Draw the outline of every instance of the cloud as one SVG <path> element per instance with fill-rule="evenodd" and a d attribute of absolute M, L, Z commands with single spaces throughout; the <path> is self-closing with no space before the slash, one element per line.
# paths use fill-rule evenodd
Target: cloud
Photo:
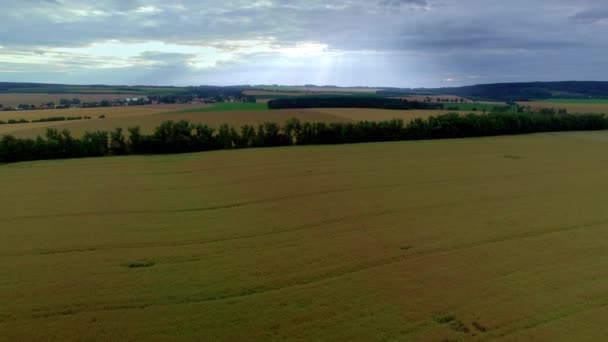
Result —
<path fill-rule="evenodd" d="M 430 7 L 430 4 L 428 0 L 380 0 L 380 4 L 384 6 L 395 7 L 400 7 L 404 6 L 412 8 L 426 8 Z"/>
<path fill-rule="evenodd" d="M 1 43 L 0 78 L 14 80 L 42 78 L 47 80 L 88 82 L 95 78 L 105 82 L 136 83 L 145 81 L 157 84 L 168 82 L 280 83 L 284 82 L 305 83 L 325 82 L 335 84 L 437 85 L 471 81 L 470 74 L 487 81 L 498 81 L 516 76 L 524 80 L 556 78 L 577 79 L 585 77 L 608 78 L 599 56 L 605 56 L 608 49 L 602 24 L 608 17 L 608 7 L 591 0 L 569 1 L 513 0 L 507 3 L 497 0 L 311 0 L 305 2 L 294 0 L 182 0 L 169 2 L 158 0 L 98 0 L 91 2 L 72 0 L 0 0 Z"/>
<path fill-rule="evenodd" d="M 571 20 L 578 22 L 594 23 L 603 22 L 608 22 L 608 8 L 606 9 L 593 9 L 581 11 L 570 17 Z"/>

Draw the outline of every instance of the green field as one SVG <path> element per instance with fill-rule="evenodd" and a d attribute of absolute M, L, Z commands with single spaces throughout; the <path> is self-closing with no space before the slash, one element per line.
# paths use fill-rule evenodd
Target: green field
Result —
<path fill-rule="evenodd" d="M 608 145 L 608 132 L 543 134 L 493 138 L 238 150 L 179 155 L 123 157 L 20 163 L 0 166 L 2 185 L 0 228 L 0 341 L 55 340 L 214 340 L 441 341 L 464 340 L 602 340 L 608 333 L 604 318 L 608 315 L 608 261 L 605 256 L 608 227 L 605 156 Z"/>
<path fill-rule="evenodd" d="M 268 105 L 265 103 L 257 103 L 235 102 L 223 102 L 221 103 L 215 103 L 205 107 L 182 110 L 175 112 L 168 113 L 168 114 L 183 113 L 195 113 L 202 112 L 200 113 L 211 112 L 236 111 L 261 111 L 268 110 Z"/>

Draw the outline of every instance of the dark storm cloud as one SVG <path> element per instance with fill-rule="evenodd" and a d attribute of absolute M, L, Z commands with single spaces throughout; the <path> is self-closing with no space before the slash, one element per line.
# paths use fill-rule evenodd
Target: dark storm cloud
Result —
<path fill-rule="evenodd" d="M 603 9 L 594 9 L 582 11 L 577 13 L 571 17 L 572 20 L 580 22 L 586 22 L 591 23 L 604 22 L 602 21 L 608 22 L 608 8 Z"/>
<path fill-rule="evenodd" d="M 607 78 L 600 57 L 608 51 L 606 39 L 608 16 L 608 6 L 591 0 L 569 1 L 514 0 L 507 2 L 496 0 L 304 0 L 184 0 L 178 1 L 144 0 L 98 0 L 94 2 L 71 0 L 0 0 L 0 77 L 15 79 L 46 75 L 46 81 L 51 81 L 70 68 L 70 81 L 80 78 L 85 83 L 93 78 L 112 83 L 112 77 L 123 83 L 146 81 L 159 84 L 171 82 L 211 83 L 215 82 L 234 83 L 265 81 L 276 83 L 300 79 L 303 84 L 317 80 L 338 84 L 368 84 L 372 81 L 392 85 L 438 85 L 448 79 L 453 82 L 470 83 L 474 80 L 497 81 L 519 75 L 523 79 L 575 79 L 583 77 Z M 225 56 L 221 58 L 206 50 L 203 54 L 191 50 L 157 51 L 153 48 L 122 59 L 119 67 L 109 63 L 99 70 L 94 66 L 105 61 L 84 51 L 70 54 L 70 48 L 94 46 L 111 40 L 126 45 L 153 41 L 204 49 L 212 47 Z M 318 67 L 318 59 L 293 59 L 299 53 L 281 54 L 282 49 L 308 43 L 323 44 L 329 54 L 325 61 L 333 65 L 316 79 L 311 79 Z M 254 42 L 262 48 L 243 47 L 242 41 Z M 216 58 L 202 69 L 200 58 Z M 110 51 L 118 56 L 123 51 Z"/>

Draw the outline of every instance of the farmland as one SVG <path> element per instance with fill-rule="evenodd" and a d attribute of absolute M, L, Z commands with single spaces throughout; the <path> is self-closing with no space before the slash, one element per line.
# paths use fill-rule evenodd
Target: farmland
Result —
<path fill-rule="evenodd" d="M 291 118 L 297 118 L 303 121 L 328 122 L 344 122 L 369 120 L 375 121 L 399 118 L 408 121 L 415 118 L 420 118 L 447 113 L 449 111 L 427 110 L 392 110 L 370 109 L 347 109 L 333 108 L 311 109 L 266 110 L 266 104 L 247 103 L 220 103 L 211 105 L 178 105 L 144 106 L 83 109 L 36 111 L 21 111 L 0 113 L 2 120 L 23 118 L 30 120 L 44 117 L 85 115 L 92 116 L 92 120 L 32 123 L 5 125 L 0 125 L 0 134 L 11 134 L 18 137 L 34 137 L 45 134 L 46 128 L 69 129 L 74 136 L 81 136 L 85 131 L 110 130 L 119 127 L 126 128 L 140 125 L 144 133 L 150 133 L 161 123 L 168 120 L 186 120 L 196 123 L 202 123 L 216 128 L 220 125 L 226 123 L 237 127 L 246 124 L 258 125 L 264 122 L 273 122 L 282 123 Z M 106 119 L 97 119 L 101 114 L 106 115 Z"/>
<path fill-rule="evenodd" d="M 426 118 L 430 116 L 434 116 L 449 113 L 449 111 L 441 110 L 388 110 L 378 109 L 356 108 L 317 108 L 310 111 L 341 118 L 351 121 L 376 121 L 396 119 L 401 119 L 407 122 L 416 118 Z"/>
<path fill-rule="evenodd" d="M 192 105 L 188 104 L 170 105 L 126 106 L 117 107 L 61 109 L 51 110 L 14 111 L 6 112 L 0 112 L 0 120 L 4 121 L 24 119 L 29 121 L 48 117 L 88 116 L 92 119 L 85 122 L 77 121 L 67 123 L 62 121 L 52 122 L 30 123 L 4 125 L 0 125 L 0 135 L 5 134 L 12 134 L 19 135 L 23 132 L 34 132 L 34 137 L 39 134 L 44 134 L 47 127 L 68 128 L 72 125 L 84 125 L 85 129 L 90 131 L 102 129 L 113 129 L 112 124 L 115 120 L 119 122 L 123 121 L 136 123 L 141 122 L 145 123 L 146 119 L 142 118 L 145 116 L 195 108 L 201 108 L 205 106 L 201 104 Z M 106 119 L 98 119 L 103 115 Z"/>
<path fill-rule="evenodd" d="M 59 129 L 68 129 L 75 136 L 81 136 L 87 131 L 104 130 L 108 131 L 118 127 L 126 128 L 140 126 L 143 133 L 150 133 L 163 122 L 169 120 L 187 120 L 194 123 L 201 123 L 216 128 L 225 123 L 238 127 L 245 124 L 257 125 L 266 122 L 278 122 L 283 123 L 290 118 L 294 117 L 306 121 L 337 122 L 346 122 L 351 120 L 346 118 L 329 114 L 319 113 L 313 110 L 274 110 L 272 111 L 225 111 L 207 112 L 163 113 L 151 114 L 143 116 L 127 116 L 102 119 L 86 120 L 67 122 L 58 122 L 27 124 L 0 125 L 0 134 L 8 133 L 18 137 L 35 137 L 39 135 L 43 135 L 48 127 Z"/>
<path fill-rule="evenodd" d="M 601 185 L 605 182 L 605 154 L 608 132 L 538 134 L 512 137 L 242 150 L 148 157 L 122 157 L 23 163 L 0 166 L 3 188 L 0 238 L 0 330 L 5 340 L 409 340 L 505 339 L 600 340 L 608 332 L 605 326 L 608 274 L 604 254 L 608 220 L 602 208 L 608 197 Z"/>
<path fill-rule="evenodd" d="M 194 108 L 181 110 L 175 113 L 192 113 L 201 112 L 199 113 L 208 112 L 214 112 L 237 111 L 261 111 L 268 110 L 268 105 L 259 103 L 227 102 L 222 103 L 215 103 L 211 105 L 198 108 Z"/>
<path fill-rule="evenodd" d="M 517 110 L 516 106 L 506 106 L 505 104 L 485 103 L 445 103 L 444 108 L 449 110 L 466 111 L 486 111 L 490 112 L 497 108 L 508 107 L 507 111 L 514 112 Z"/>
<path fill-rule="evenodd" d="M 17 106 L 21 104 L 32 104 L 37 106 L 44 103 L 52 102 L 59 105 L 61 99 L 72 99 L 77 98 L 84 102 L 96 102 L 106 100 L 122 99 L 132 97 L 142 96 L 135 93 L 102 94 L 84 94 L 62 93 L 57 94 L 33 93 L 0 93 L 0 104 L 6 107 L 11 106 Z"/>
<path fill-rule="evenodd" d="M 196 123 L 203 123 L 215 128 L 224 123 L 236 126 L 247 124 L 257 125 L 266 122 L 284 123 L 288 119 L 294 117 L 303 121 L 330 122 L 369 121 L 389 120 L 395 118 L 402 119 L 406 122 L 415 118 L 424 118 L 452 112 L 467 113 L 474 112 L 491 111 L 498 105 L 494 103 L 448 103 L 445 110 L 393 110 L 358 108 L 328 108 L 267 110 L 266 104 L 262 103 L 234 103 L 156 105 L 121 107 L 23 111 L 0 112 L 0 120 L 4 121 L 24 119 L 29 120 L 61 116 L 90 116 L 92 120 L 64 121 L 0 125 L 0 134 L 10 134 L 20 137 L 34 137 L 44 134 L 47 128 L 68 129 L 76 136 L 81 136 L 85 131 L 110 130 L 119 127 L 125 128 L 139 125 L 144 133 L 151 133 L 156 126 L 167 120 L 186 120 Z M 587 104 L 552 102 L 521 102 L 520 105 L 530 106 L 534 109 L 541 108 L 564 108 L 573 113 L 608 113 L 608 104 Z M 105 119 L 98 119 L 103 114 Z"/>
<path fill-rule="evenodd" d="M 171 111 L 185 110 L 195 108 L 200 108 L 206 106 L 202 104 L 171 104 L 167 105 L 126 106 L 108 107 L 86 108 L 55 109 L 51 110 L 25 110 L 0 112 L 0 120 L 15 119 L 25 119 L 29 120 L 57 116 L 95 116 L 104 115 L 109 118 L 113 117 L 136 116 L 146 115 Z"/>
<path fill-rule="evenodd" d="M 608 102 L 596 101 L 577 101 L 573 100 L 565 101 L 556 101 L 548 100 L 545 101 L 518 102 L 519 105 L 528 106 L 535 108 L 546 108 L 565 109 L 569 112 L 576 113 L 604 113 L 608 114 Z"/>

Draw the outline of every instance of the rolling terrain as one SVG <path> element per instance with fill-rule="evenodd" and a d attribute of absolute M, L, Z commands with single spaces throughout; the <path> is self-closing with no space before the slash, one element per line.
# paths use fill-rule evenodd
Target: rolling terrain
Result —
<path fill-rule="evenodd" d="M 218 103 L 209 105 L 199 104 L 151 105 L 141 106 L 23 111 L 0 112 L 0 121 L 25 119 L 32 120 L 57 116 L 90 116 L 92 120 L 62 121 L 0 125 L 0 134 L 10 134 L 17 137 L 30 138 L 45 134 L 47 128 L 68 129 L 75 136 L 81 136 L 84 132 L 102 130 L 110 131 L 118 127 L 125 129 L 129 127 L 140 126 L 144 133 L 150 133 L 161 123 L 168 120 L 187 120 L 192 122 L 205 124 L 216 128 L 223 124 L 228 124 L 238 127 L 245 124 L 256 125 L 266 122 L 282 123 L 291 118 L 297 118 L 303 121 L 316 122 L 380 121 L 398 118 L 407 122 L 416 118 L 424 118 L 452 112 L 463 114 L 472 113 L 480 113 L 484 110 L 491 111 L 498 104 L 486 103 L 455 103 L 445 104 L 450 110 L 394 110 L 359 108 L 324 108 L 302 109 L 268 110 L 263 103 Z M 608 105 L 601 103 L 591 103 L 536 101 L 538 102 L 520 102 L 519 105 L 528 106 L 534 109 L 544 108 L 565 109 L 572 113 L 608 113 Z M 98 119 L 103 114 L 105 119 Z"/>
<path fill-rule="evenodd" d="M 525 106 L 529 106 L 534 109 L 545 108 L 564 109 L 571 113 L 601 113 L 608 114 L 608 102 L 605 103 L 601 102 L 584 102 L 573 100 L 565 100 L 557 101 L 548 100 L 544 101 L 518 102 L 519 105 Z"/>
<path fill-rule="evenodd" d="M 152 115 L 196 108 L 198 109 L 206 107 L 202 104 L 169 104 L 167 105 L 127 106 L 113 107 L 91 108 L 58 109 L 50 110 L 32 110 L 10 111 L 0 112 L 0 120 L 6 122 L 12 119 L 16 120 L 23 119 L 30 121 L 44 118 L 57 117 L 91 117 L 91 120 L 58 121 L 30 123 L 4 124 L 0 125 L 0 135 L 11 134 L 18 136 L 29 136 L 44 135 L 46 128 L 71 129 L 74 124 L 77 127 L 83 127 L 82 133 L 87 130 L 92 131 L 103 129 L 112 129 L 121 126 L 119 125 L 114 126 L 113 122 L 145 123 L 148 116 Z"/>
<path fill-rule="evenodd" d="M 238 127 L 245 124 L 256 125 L 266 122 L 282 123 L 291 118 L 297 118 L 303 121 L 314 122 L 322 122 L 377 121 L 398 118 L 408 121 L 415 118 L 425 118 L 432 115 L 444 114 L 449 111 L 429 110 L 390 110 L 354 108 L 350 109 L 333 108 L 269 110 L 255 103 L 220 103 L 212 105 L 176 105 L 142 106 L 59 110 L 0 112 L 0 120 L 17 119 L 24 118 L 29 120 L 54 116 L 67 116 L 88 115 L 92 116 L 92 120 L 64 121 L 0 125 L 0 135 L 9 134 L 19 137 L 27 137 L 32 138 L 40 135 L 44 135 L 47 128 L 68 129 L 75 136 L 80 136 L 87 131 L 104 130 L 108 131 L 120 127 L 124 129 L 129 127 L 140 126 L 144 133 L 150 133 L 161 123 L 168 120 L 187 120 L 194 123 L 202 123 L 216 128 L 223 124 L 229 124 Z M 105 119 L 99 119 L 98 115 L 106 115 Z"/>
<path fill-rule="evenodd" d="M 602 132 L 556 133 L 490 138 L 242 150 L 148 157 L 121 157 L 20 163 L 0 166 L 4 186 L 0 204 L 0 302 L 0 340 L 301 340 L 597 340 L 608 334 L 603 318 L 608 314 L 608 270 L 604 254 L 608 220 L 602 208 L 608 197 L 604 190 L 608 133 Z"/>

